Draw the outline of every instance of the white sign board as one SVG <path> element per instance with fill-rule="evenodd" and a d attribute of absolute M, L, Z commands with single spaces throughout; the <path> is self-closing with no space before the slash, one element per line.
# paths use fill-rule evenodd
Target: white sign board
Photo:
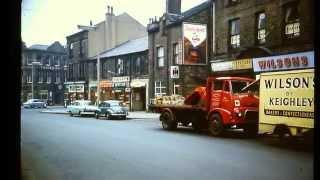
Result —
<path fill-rule="evenodd" d="M 233 65 L 231 61 L 226 61 L 228 62 L 221 62 L 215 63 L 211 63 L 211 68 L 213 72 L 222 71 L 226 71 L 231 70 L 233 69 Z"/>
<path fill-rule="evenodd" d="M 306 52 L 290 54 L 275 56 L 266 57 L 256 58 L 253 59 L 253 64 L 254 72 L 261 72 L 278 71 L 282 70 L 299 69 L 313 68 L 314 66 L 314 52 L 312 51 L 308 51 L 310 52 Z"/>
<path fill-rule="evenodd" d="M 80 85 L 74 84 L 76 85 L 69 85 L 69 87 L 68 88 L 70 93 L 77 92 L 84 92 L 84 85 Z"/>
<path fill-rule="evenodd" d="M 179 66 L 171 66 L 170 69 L 170 75 L 172 79 L 178 79 L 179 77 Z"/>

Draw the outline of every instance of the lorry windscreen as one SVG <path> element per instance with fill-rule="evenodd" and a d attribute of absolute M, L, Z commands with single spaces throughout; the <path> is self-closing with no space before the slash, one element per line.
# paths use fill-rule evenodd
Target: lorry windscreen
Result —
<path fill-rule="evenodd" d="M 231 81 L 232 85 L 232 92 L 235 93 L 240 93 L 242 89 L 248 85 L 248 82 L 246 81 Z"/>

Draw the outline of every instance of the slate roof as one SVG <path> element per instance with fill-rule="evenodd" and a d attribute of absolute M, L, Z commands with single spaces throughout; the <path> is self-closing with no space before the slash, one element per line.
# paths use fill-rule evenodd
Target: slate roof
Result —
<path fill-rule="evenodd" d="M 46 45 L 35 44 L 35 45 L 30 46 L 29 49 L 33 49 L 42 50 L 48 50 L 46 49 L 50 46 Z"/>
<path fill-rule="evenodd" d="M 148 36 L 144 36 L 144 37 L 132 40 L 129 40 L 111 49 L 104 52 L 100 57 L 101 58 L 111 57 L 116 56 L 128 54 L 145 51 L 146 50 L 148 49 Z M 96 56 L 95 56 L 90 59 L 95 59 L 98 57 Z"/>

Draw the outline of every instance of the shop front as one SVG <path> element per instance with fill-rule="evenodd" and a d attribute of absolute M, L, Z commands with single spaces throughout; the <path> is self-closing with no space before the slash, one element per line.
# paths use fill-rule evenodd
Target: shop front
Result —
<path fill-rule="evenodd" d="M 211 61 L 211 67 L 212 73 L 211 71 L 212 76 L 231 76 L 246 77 L 253 78 L 255 77 L 252 66 L 252 59 L 235 59 L 237 60 L 219 61 Z"/>
<path fill-rule="evenodd" d="M 97 81 L 89 81 L 88 85 L 89 89 L 88 94 L 88 99 L 92 102 L 96 102 L 97 98 Z"/>
<path fill-rule="evenodd" d="M 100 81 L 100 99 L 101 101 L 110 100 L 114 98 L 113 96 L 112 89 L 112 82 L 108 80 L 104 80 Z"/>
<path fill-rule="evenodd" d="M 131 88 L 131 95 L 132 93 L 131 100 L 131 107 L 132 111 L 144 111 L 147 109 L 148 91 L 148 79 L 133 79 L 130 84 Z"/>
<path fill-rule="evenodd" d="M 122 76 L 118 77 L 112 77 L 112 97 L 116 100 L 120 100 L 125 106 L 130 107 L 130 91 L 131 93 L 130 84 L 130 77 L 128 76 Z"/>
<path fill-rule="evenodd" d="M 65 95 L 67 95 L 68 96 L 64 98 L 68 100 L 67 104 L 71 104 L 69 103 L 72 102 L 76 100 L 87 99 L 86 89 L 85 86 L 85 82 L 83 81 L 80 81 L 76 82 L 67 82 L 63 83 L 65 84 L 66 91 Z"/>

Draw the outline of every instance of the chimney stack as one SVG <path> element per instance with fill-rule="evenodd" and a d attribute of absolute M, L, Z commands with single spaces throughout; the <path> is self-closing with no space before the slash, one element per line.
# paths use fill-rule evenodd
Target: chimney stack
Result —
<path fill-rule="evenodd" d="M 177 14 L 181 14 L 181 0 L 166 0 L 166 13 Z"/>
<path fill-rule="evenodd" d="M 109 16 L 110 12 L 110 6 L 108 4 L 107 9 L 107 13 Z"/>

